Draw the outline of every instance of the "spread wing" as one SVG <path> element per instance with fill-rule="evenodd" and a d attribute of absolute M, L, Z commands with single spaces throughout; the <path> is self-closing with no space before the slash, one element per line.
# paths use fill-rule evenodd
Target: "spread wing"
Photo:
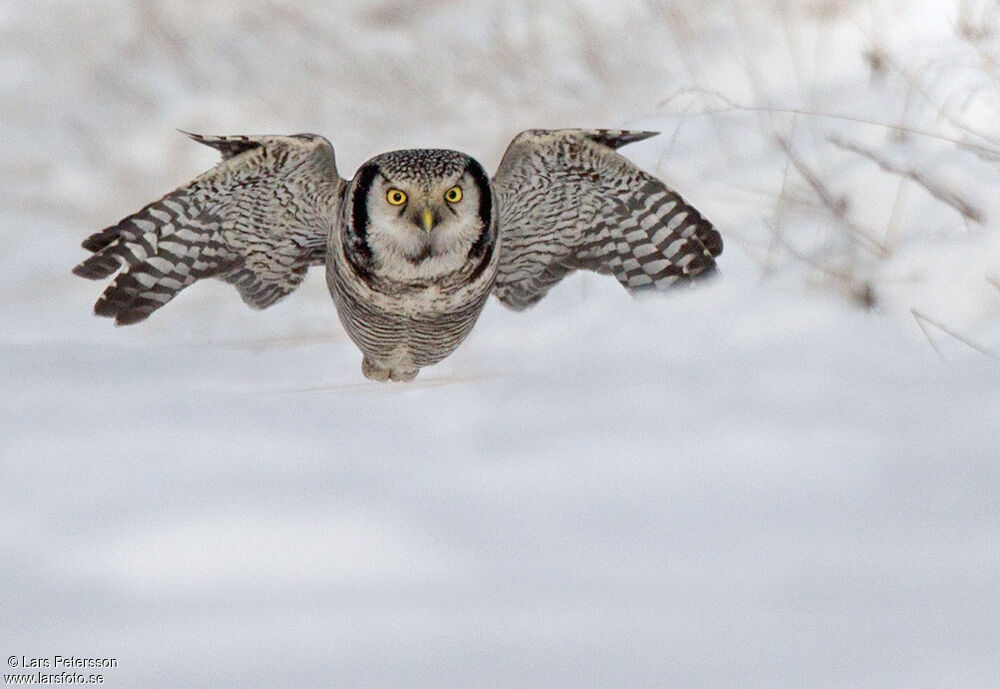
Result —
<path fill-rule="evenodd" d="M 531 130 L 520 133 L 509 146 L 493 179 L 500 212 L 501 253 L 494 293 L 505 305 L 519 310 L 535 304 L 552 286 L 573 270 L 584 269 L 613 274 L 628 290 L 659 289 L 712 272 L 722 248 L 722 238 L 712 225 L 670 188 L 614 151 L 617 147 L 653 136 L 654 132 L 571 130 Z"/>
<path fill-rule="evenodd" d="M 94 306 L 95 314 L 114 318 L 118 325 L 142 321 L 199 278 L 216 277 L 235 285 L 248 306 L 266 308 L 299 286 L 309 266 L 324 264 L 326 240 L 336 221 L 338 197 L 343 183 L 337 174 L 333 148 L 325 138 L 314 135 L 248 137 L 244 136 L 210 137 L 189 134 L 194 140 L 220 150 L 223 160 L 209 171 L 117 223 L 87 238 L 82 246 L 94 254 L 72 269 L 76 275 L 97 280 L 118 273 Z"/>

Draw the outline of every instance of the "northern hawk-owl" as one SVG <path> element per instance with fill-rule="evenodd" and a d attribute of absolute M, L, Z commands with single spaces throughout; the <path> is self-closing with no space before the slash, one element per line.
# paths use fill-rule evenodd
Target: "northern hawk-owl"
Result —
<path fill-rule="evenodd" d="M 95 305 L 94 312 L 123 324 L 139 323 L 199 278 L 216 277 L 235 285 L 247 305 L 266 308 L 298 287 L 310 266 L 325 264 L 327 282 L 342 324 L 363 355 L 362 370 L 368 379 L 407 381 L 454 351 L 469 333 L 491 292 L 505 305 L 519 311 L 537 302 L 565 275 L 580 268 L 613 275 L 628 290 L 660 289 L 713 272 L 723 241 L 713 226 L 671 189 L 615 152 L 620 146 L 654 136 L 655 132 L 568 129 L 524 131 L 511 142 L 492 181 L 477 161 L 456 151 L 428 149 L 392 151 L 366 161 L 349 182 L 337 174 L 333 146 L 321 135 L 190 137 L 222 152 L 222 161 L 203 175 L 82 242 L 94 254 L 75 267 L 74 274 L 100 280 L 119 272 Z"/>

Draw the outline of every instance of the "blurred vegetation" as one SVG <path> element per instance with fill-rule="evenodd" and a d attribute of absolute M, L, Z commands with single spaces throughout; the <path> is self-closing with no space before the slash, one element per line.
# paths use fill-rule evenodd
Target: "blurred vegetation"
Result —
<path fill-rule="evenodd" d="M 466 150 L 492 167 L 515 132 L 528 127 L 639 126 L 663 129 L 655 157 L 639 147 L 631 154 L 677 187 L 722 228 L 728 240 L 727 262 L 740 252 L 769 280 L 786 276 L 835 289 L 867 307 L 897 288 L 883 278 L 883 266 L 915 240 L 992 230 L 999 140 L 994 135 L 1000 104 L 1000 10 L 994 0 L 705 0 L 546 3 L 536 0 L 321 2 L 93 1 L 10 2 L 0 14 L 0 83 L 7 162 L 1 204 L 90 228 L 184 181 L 213 157 L 171 132 L 175 128 L 214 133 L 320 132 L 332 140 L 345 175 L 376 152 L 415 145 Z M 976 288 L 994 291 L 999 267 L 976 274 Z"/>

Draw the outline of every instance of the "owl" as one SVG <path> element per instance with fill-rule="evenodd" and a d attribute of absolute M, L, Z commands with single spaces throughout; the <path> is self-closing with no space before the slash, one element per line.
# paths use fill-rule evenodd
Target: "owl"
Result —
<path fill-rule="evenodd" d="M 296 289 L 311 266 L 325 265 L 327 284 L 343 327 L 362 353 L 362 374 L 373 380 L 411 381 L 421 368 L 435 364 L 453 352 L 469 334 L 491 293 L 511 309 L 522 310 L 536 303 L 569 272 L 582 269 L 613 275 L 628 291 L 662 290 L 712 273 L 723 242 L 717 230 L 675 192 L 616 152 L 619 147 L 654 136 L 655 132 L 568 129 L 523 131 L 510 143 L 492 179 L 475 159 L 456 151 L 432 149 L 398 150 L 378 155 L 362 165 L 350 181 L 338 176 L 332 144 L 319 135 L 190 137 L 221 152 L 222 162 L 197 178 L 82 242 L 92 254 L 73 269 L 74 274 L 94 280 L 116 276 L 95 304 L 94 312 L 121 325 L 140 322 L 198 279 L 214 277 L 234 285 L 247 305 L 262 310 Z"/>

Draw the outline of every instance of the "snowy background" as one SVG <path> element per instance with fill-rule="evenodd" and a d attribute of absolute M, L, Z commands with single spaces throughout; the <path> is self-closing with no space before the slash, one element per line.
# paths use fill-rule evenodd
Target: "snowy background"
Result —
<path fill-rule="evenodd" d="M 0 655 L 118 657 L 104 682 L 111 687 L 907 687 L 1000 687 L 1000 198 L 1000 6 L 990 0 L 700 0 L 608 2 L 282 2 L 7 0 L 0 5 L 0 241 Z M 198 283 L 141 326 L 117 328 L 89 312 L 102 287 L 70 276 L 82 239 L 211 166 L 215 154 L 175 133 L 323 133 L 334 143 L 343 174 L 384 150 L 414 146 L 457 147 L 494 169 L 509 139 L 524 127 L 635 126 L 664 132 L 623 152 L 673 185 L 720 228 L 726 240 L 719 280 L 693 291 L 633 301 L 608 277 L 574 275 L 525 315 L 490 302 L 470 340 L 409 386 L 370 384 L 360 374 L 360 355 L 341 330 L 318 269 L 298 292 L 266 312 L 252 312 L 226 284 Z"/>

